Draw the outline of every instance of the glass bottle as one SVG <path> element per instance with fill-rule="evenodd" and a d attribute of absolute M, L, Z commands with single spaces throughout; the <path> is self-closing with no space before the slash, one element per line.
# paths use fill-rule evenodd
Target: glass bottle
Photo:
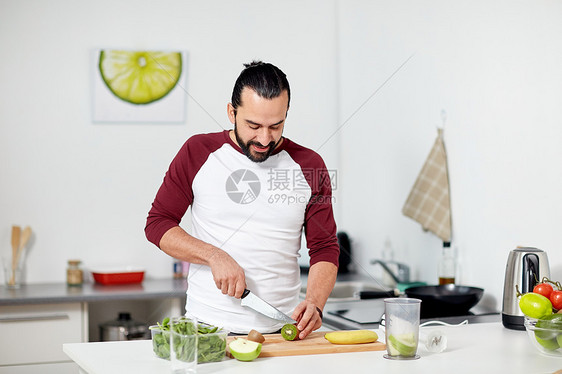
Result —
<path fill-rule="evenodd" d="M 175 259 L 173 266 L 173 278 L 175 279 L 179 279 L 183 278 L 183 265 L 182 261 L 176 260 Z"/>
<path fill-rule="evenodd" d="M 439 285 L 450 284 L 455 284 L 455 276 L 456 268 L 455 259 L 449 242 L 443 242 L 443 247 L 442 254 L 441 258 L 439 262 L 438 269 Z"/>
<path fill-rule="evenodd" d="M 384 242 L 384 246 L 381 257 L 387 268 L 395 274 L 398 274 L 398 269 L 396 264 L 394 260 L 394 250 L 391 241 L 389 237 L 387 237 Z M 392 277 L 386 270 L 383 270 L 382 277 L 382 281 L 384 285 L 391 287 L 396 287 L 396 281 Z"/>
<path fill-rule="evenodd" d="M 83 272 L 80 267 L 81 261 L 79 260 L 68 260 L 67 275 L 67 286 L 81 286 L 83 282 Z"/>
<path fill-rule="evenodd" d="M 386 262 L 389 262 L 394 260 L 394 251 L 392 247 L 392 242 L 391 244 L 390 238 L 386 237 L 384 244 L 384 247 L 382 253 L 382 260 Z"/>

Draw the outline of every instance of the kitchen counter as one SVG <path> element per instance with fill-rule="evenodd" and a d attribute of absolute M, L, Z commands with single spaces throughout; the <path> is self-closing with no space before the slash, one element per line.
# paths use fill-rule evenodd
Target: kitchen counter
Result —
<path fill-rule="evenodd" d="M 345 330 L 354 329 L 377 329 L 381 318 L 384 312 L 384 298 L 374 299 L 341 302 L 333 302 L 325 304 L 323 323 L 326 326 L 337 330 L 341 329 Z M 476 304 L 466 315 L 448 316 L 444 316 L 429 318 L 421 318 L 420 323 L 438 320 L 450 324 L 458 324 L 466 320 L 470 323 L 478 323 L 501 322 L 501 314 L 497 311 Z"/>
<path fill-rule="evenodd" d="M 421 359 L 408 361 L 394 361 L 383 358 L 384 351 L 262 358 L 249 362 L 243 362 L 226 358 L 222 362 L 201 364 L 197 370 L 198 374 L 227 372 L 234 374 L 262 373 L 315 372 L 338 373 L 352 370 L 359 373 L 375 372 L 396 373 L 414 372 L 419 373 L 473 373 L 477 372 L 496 373 L 553 373 L 562 368 L 562 358 L 551 357 L 540 354 L 531 344 L 526 332 L 509 330 L 497 322 L 491 323 L 472 324 L 456 327 L 437 327 L 447 335 L 448 348 L 443 353 L 430 353 L 421 346 L 418 351 Z M 169 362 L 158 358 L 153 354 L 150 340 L 141 341 L 63 344 L 63 351 L 81 367 L 82 373 L 95 374 L 114 374 L 129 373 L 142 374 L 170 373 Z M 422 333 L 435 327 L 421 328 Z M 385 335 L 376 330 L 382 341 Z"/>
<path fill-rule="evenodd" d="M 0 306 L 5 305 L 15 305 L 57 303 L 78 302 L 88 302 L 118 300 L 133 300 L 167 298 L 179 298 L 184 297 L 187 287 L 187 283 L 185 279 L 145 279 L 142 283 L 134 284 L 112 285 L 103 285 L 96 283 L 85 283 L 79 287 L 70 287 L 63 283 L 54 283 L 22 285 L 19 289 L 13 290 L 4 287 L 0 287 Z"/>
<path fill-rule="evenodd" d="M 377 299 L 349 300 L 329 299 L 324 308 L 323 313 L 323 325 L 334 330 L 367 329 L 377 329 L 382 316 L 384 312 L 384 298 Z M 437 320 L 452 324 L 458 324 L 466 320 L 470 323 L 480 323 L 501 322 L 501 313 L 481 302 L 476 305 L 467 313 L 462 315 L 433 317 L 434 318 L 422 317 L 421 323 Z M 386 290 L 391 291 L 392 289 L 385 287 L 381 282 L 366 275 L 354 273 L 339 274 L 336 281 L 341 283 L 350 282 L 363 282 L 369 284 L 375 284 Z M 301 277 L 301 285 L 305 286 L 308 280 L 305 273 Z M 301 292 L 301 299 L 305 295 Z"/>

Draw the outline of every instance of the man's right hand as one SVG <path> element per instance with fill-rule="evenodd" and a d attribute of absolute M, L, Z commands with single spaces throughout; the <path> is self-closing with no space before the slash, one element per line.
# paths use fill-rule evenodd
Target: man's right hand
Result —
<path fill-rule="evenodd" d="M 217 248 L 209 262 L 215 283 L 218 289 L 224 294 L 240 299 L 246 287 L 245 276 L 243 269 L 240 266 L 232 257 L 222 250 Z"/>
<path fill-rule="evenodd" d="M 245 276 L 244 271 L 234 259 L 224 251 L 219 248 L 196 238 L 185 232 L 181 227 L 177 226 L 168 230 L 162 237 L 159 244 L 161 249 L 166 253 L 174 258 L 193 263 L 208 265 L 211 269 L 216 286 L 223 293 L 240 299 L 246 287 Z"/>

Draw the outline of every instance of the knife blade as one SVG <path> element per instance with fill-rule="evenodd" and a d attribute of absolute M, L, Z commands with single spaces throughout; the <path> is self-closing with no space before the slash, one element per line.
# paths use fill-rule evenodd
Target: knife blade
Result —
<path fill-rule="evenodd" d="M 296 323 L 296 321 L 282 312 L 265 301 L 247 289 L 245 289 L 241 297 L 241 305 L 247 307 L 251 308 L 256 311 L 266 316 L 275 320 L 282 321 L 288 323 Z"/>

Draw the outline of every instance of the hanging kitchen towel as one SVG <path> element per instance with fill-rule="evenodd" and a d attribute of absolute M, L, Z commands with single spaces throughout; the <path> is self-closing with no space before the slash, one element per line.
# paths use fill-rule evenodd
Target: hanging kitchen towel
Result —
<path fill-rule="evenodd" d="M 430 231 L 439 237 L 442 241 L 451 241 L 451 225 L 449 185 L 447 165 L 447 159 L 443 141 L 442 130 L 438 128 L 438 135 L 433 146 L 402 209 L 402 213 L 420 223 L 423 229 Z"/>

